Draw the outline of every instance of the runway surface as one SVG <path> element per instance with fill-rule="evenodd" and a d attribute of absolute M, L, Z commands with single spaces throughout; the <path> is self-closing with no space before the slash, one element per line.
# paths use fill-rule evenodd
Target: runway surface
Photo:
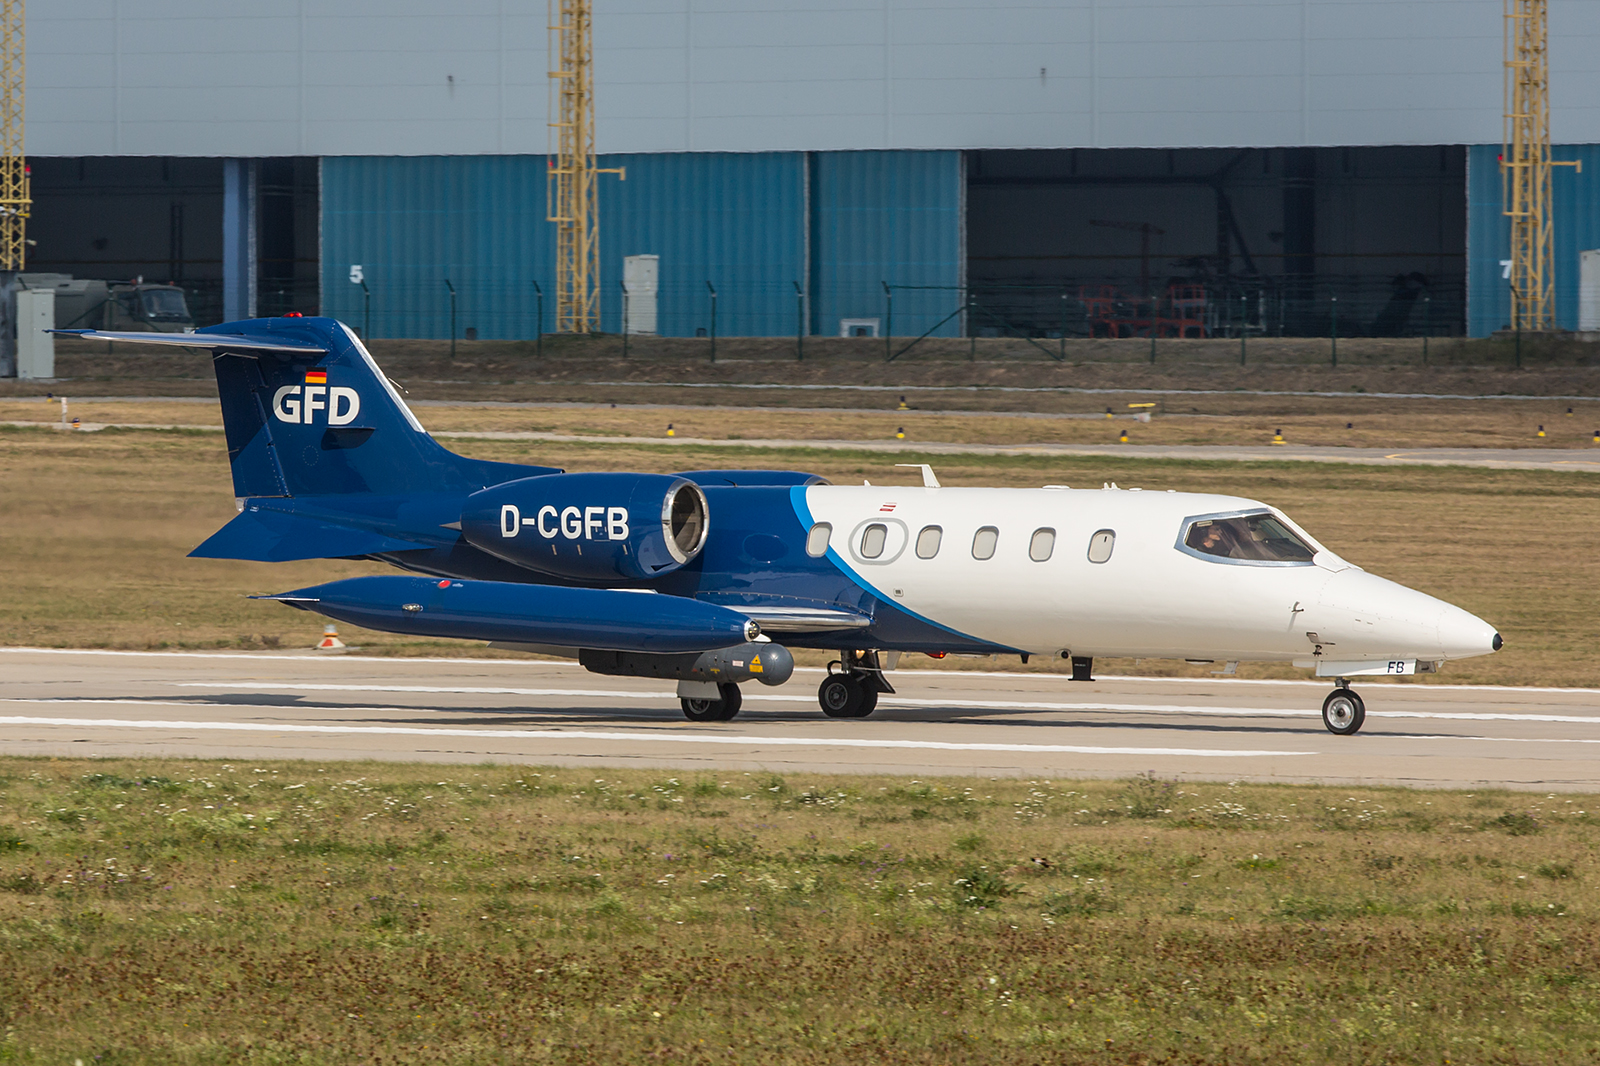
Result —
<path fill-rule="evenodd" d="M 745 687 L 744 712 L 731 723 L 696 724 L 683 720 L 670 684 L 590 675 L 574 664 L 534 660 L 388 659 L 310 654 L 87 652 L 0 648 L 0 753 L 15 755 L 403 760 L 906 774 L 1053 777 L 1115 777 L 1150 771 L 1166 776 L 1229 780 L 1404 784 L 1425 787 L 1504 787 L 1551 791 L 1600 789 L 1600 691 L 1374 684 L 1361 688 L 1369 706 L 1365 730 L 1354 738 L 1326 733 L 1318 715 L 1328 683 L 1114 678 L 1075 684 L 1058 675 L 906 669 L 890 674 L 899 694 L 883 697 L 872 718 L 844 722 L 821 716 L 812 694 L 822 672 L 802 670 L 783 688 Z"/>

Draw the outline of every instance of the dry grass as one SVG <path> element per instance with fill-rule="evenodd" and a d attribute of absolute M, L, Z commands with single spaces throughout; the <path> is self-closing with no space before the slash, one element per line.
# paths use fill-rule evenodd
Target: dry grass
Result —
<path fill-rule="evenodd" d="M 1580 1064 L 1600 1056 L 1600 916 L 1594 909 L 1596 797 L 1196 784 L 1145 777 L 1123 782 L 1007 781 L 609 772 L 493 767 L 5 759 L 0 767 L 0 1060 L 18 1063 L 803 1063 L 1010 1064 L 1015 1063 Z"/>
<path fill-rule="evenodd" d="M 245 598 L 351 575 L 392 571 L 375 564 L 325 561 L 277 565 L 184 558 L 185 554 L 233 515 L 223 440 L 219 434 L 139 431 L 75 435 L 16 429 L 0 432 L 0 515 L 0 644 L 103 647 L 309 647 L 321 631 L 318 617 Z M 1495 623 L 1508 640 L 1504 652 L 1451 665 L 1439 681 L 1600 686 L 1600 622 L 1591 595 L 1600 584 L 1600 557 L 1592 549 L 1592 532 L 1600 522 L 1600 481 L 1572 474 L 1440 468 L 1398 470 L 1317 464 L 1249 464 L 1170 462 L 1134 459 L 934 456 L 941 479 L 949 485 L 1099 484 L 1234 493 L 1280 505 L 1338 552 L 1373 571 L 1456 603 Z M 709 466 L 761 465 L 814 470 L 844 483 L 865 477 L 890 485 L 916 476 L 891 466 L 889 457 L 848 453 L 470 441 L 461 450 L 481 457 L 591 469 L 666 471 Z M 346 638 L 380 654 L 477 653 L 473 644 L 406 640 L 386 634 L 346 632 Z M 1102 672 L 1191 672 L 1177 663 L 1101 663 Z M 1244 666 L 1246 676 L 1297 676 L 1288 667 Z"/>
<path fill-rule="evenodd" d="M 649 405 L 645 407 L 605 405 L 519 407 L 430 405 L 417 409 L 428 428 L 438 432 L 524 432 L 664 439 L 669 424 L 679 439 L 889 440 L 902 431 L 913 441 L 994 444 L 1112 444 L 1126 431 L 1134 445 L 1264 445 L 1281 431 L 1290 444 L 1398 449 L 1434 447 L 1461 448 L 1582 448 L 1600 451 L 1593 438 L 1600 426 L 1600 402 L 1397 400 L 1224 396 L 1162 399 L 1150 424 L 1132 422 L 1126 401 L 1114 403 L 1115 420 L 1104 419 L 1105 397 L 1072 397 L 1071 410 L 1052 415 L 1005 413 L 959 413 L 924 409 L 879 411 Z M 90 424 L 221 427 L 220 412 L 214 404 L 125 401 L 70 403 L 69 415 Z M 60 408 L 37 401 L 0 401 L 0 421 L 49 422 L 58 417 Z"/>

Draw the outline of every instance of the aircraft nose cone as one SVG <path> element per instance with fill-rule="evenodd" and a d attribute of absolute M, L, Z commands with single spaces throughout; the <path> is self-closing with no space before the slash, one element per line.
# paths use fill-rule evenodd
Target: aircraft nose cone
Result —
<path fill-rule="evenodd" d="M 1441 614 L 1439 622 L 1439 640 L 1442 653 L 1448 658 L 1460 658 L 1485 654 L 1500 650 L 1504 641 L 1492 625 L 1464 610 L 1448 605 Z"/>

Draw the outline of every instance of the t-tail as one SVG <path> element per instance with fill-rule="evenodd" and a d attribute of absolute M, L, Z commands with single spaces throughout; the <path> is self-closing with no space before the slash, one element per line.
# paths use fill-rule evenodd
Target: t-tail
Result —
<path fill-rule="evenodd" d="M 472 459 L 450 452 L 428 434 L 358 338 L 345 324 L 330 318 L 291 316 L 224 323 L 187 334 L 78 330 L 54 332 L 96 340 L 209 349 L 213 359 L 239 516 L 190 554 L 195 556 L 270 561 L 351 556 L 445 548 L 457 541 L 461 499 L 487 486 L 560 470 Z"/>

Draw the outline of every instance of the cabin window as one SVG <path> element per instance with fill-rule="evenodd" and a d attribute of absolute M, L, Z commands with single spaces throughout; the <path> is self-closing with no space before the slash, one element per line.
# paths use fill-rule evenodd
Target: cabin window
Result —
<path fill-rule="evenodd" d="M 998 538 L 998 528 L 991 526 L 986 526 L 979 529 L 975 534 L 972 545 L 972 556 L 978 560 L 987 560 L 993 557 L 995 552 Z"/>
<path fill-rule="evenodd" d="M 1191 553 L 1228 561 L 1283 565 L 1310 564 L 1315 550 L 1280 519 L 1271 513 L 1254 514 L 1193 519 L 1181 544 Z"/>
<path fill-rule="evenodd" d="M 874 523 L 869 525 L 863 530 L 860 545 L 860 555 L 866 559 L 877 559 L 883 554 L 887 536 L 887 526 L 881 523 Z"/>
<path fill-rule="evenodd" d="M 936 556 L 940 547 L 942 536 L 942 528 L 938 526 L 927 526 L 919 533 L 916 544 L 916 555 L 922 559 L 931 559 Z"/>
<path fill-rule="evenodd" d="M 1088 560 L 1092 563 L 1104 563 L 1108 561 L 1113 552 L 1116 535 L 1113 530 L 1103 529 L 1094 533 L 1090 540 L 1088 550 Z"/>
<path fill-rule="evenodd" d="M 831 536 L 832 530 L 831 523 L 821 522 L 813 525 L 809 530 L 806 541 L 806 548 L 807 554 L 813 557 L 821 557 L 826 554 Z"/>
<path fill-rule="evenodd" d="M 1052 555 L 1056 537 L 1055 530 L 1050 528 L 1042 528 L 1035 531 L 1030 539 L 1029 554 L 1030 559 L 1036 562 L 1046 562 Z"/>

